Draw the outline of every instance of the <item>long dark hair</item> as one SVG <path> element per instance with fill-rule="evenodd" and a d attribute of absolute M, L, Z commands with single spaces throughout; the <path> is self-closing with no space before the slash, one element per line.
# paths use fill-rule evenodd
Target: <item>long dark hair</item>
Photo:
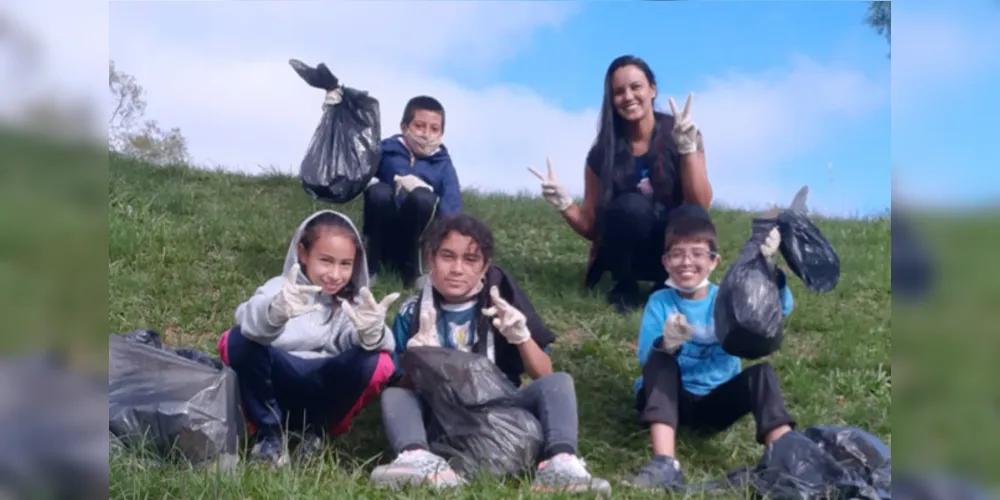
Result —
<path fill-rule="evenodd" d="M 363 248 L 356 232 L 342 216 L 329 212 L 324 212 L 309 221 L 304 228 L 299 242 L 307 252 L 311 251 L 322 229 L 334 231 L 339 235 L 346 236 L 352 240 L 356 248 L 354 266 L 351 277 L 348 282 L 335 296 L 332 302 L 331 315 L 325 320 L 329 323 L 339 306 L 338 297 L 353 302 L 359 291 L 355 284 L 354 275 L 358 271 L 357 266 L 361 265 L 362 259 L 364 259 Z M 308 277 L 305 263 L 300 263 L 304 274 Z"/>
<path fill-rule="evenodd" d="M 614 94 L 612 79 L 617 70 L 631 65 L 643 72 L 650 86 L 656 86 L 655 75 L 647 63 L 637 56 L 625 55 L 613 60 L 607 69 L 604 80 L 604 93 L 598 133 L 594 143 L 595 158 L 589 160 L 600 164 L 589 166 L 599 173 L 601 190 L 597 205 L 597 227 L 601 229 L 604 210 L 619 193 L 634 190 L 634 160 L 627 133 L 627 123 L 618 113 L 613 102 Z M 670 151 L 673 146 L 669 131 L 672 126 L 672 116 L 654 111 L 656 122 L 649 150 L 646 156 L 655 197 L 659 201 L 670 203 L 674 188 L 673 168 L 664 168 L 664 161 L 672 161 Z"/>

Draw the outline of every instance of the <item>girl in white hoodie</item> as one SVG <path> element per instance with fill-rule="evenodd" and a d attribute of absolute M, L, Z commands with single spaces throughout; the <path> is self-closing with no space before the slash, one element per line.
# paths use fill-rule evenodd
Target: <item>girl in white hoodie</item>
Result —
<path fill-rule="evenodd" d="M 257 436 L 250 458 L 262 459 L 280 467 L 288 462 L 286 430 L 302 431 L 302 438 L 296 450 L 297 458 L 304 459 L 322 450 L 323 434 L 339 434 L 349 429 L 351 420 L 368 402 L 378 396 L 395 369 L 390 353 L 396 348 L 393 335 L 385 324 L 386 309 L 399 297 L 394 293 L 377 302 L 368 289 L 369 281 L 365 251 L 356 228 L 347 216 L 330 210 L 313 213 L 301 223 L 290 242 L 282 274 L 267 281 L 236 310 L 236 326 L 223 334 L 217 346 L 221 359 L 237 373 L 244 413 L 250 429 Z"/>

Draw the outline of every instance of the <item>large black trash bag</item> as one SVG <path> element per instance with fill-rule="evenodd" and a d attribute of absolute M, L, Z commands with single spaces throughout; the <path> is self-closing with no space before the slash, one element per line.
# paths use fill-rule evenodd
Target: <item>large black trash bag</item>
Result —
<path fill-rule="evenodd" d="M 803 280 L 807 287 L 816 291 L 830 291 L 839 278 L 839 259 L 821 232 L 806 218 L 805 199 L 809 189 L 803 187 L 797 194 L 790 207 L 777 213 L 775 217 L 761 217 L 753 220 L 751 234 L 736 260 L 727 271 L 719 285 L 714 313 L 715 332 L 725 352 L 751 361 L 767 356 L 780 349 L 783 339 L 783 317 L 780 290 L 786 278 L 784 274 L 769 264 L 760 251 L 760 247 L 770 231 L 777 227 L 782 237 L 779 249 L 792 271 Z"/>
<path fill-rule="evenodd" d="M 183 458 L 196 465 L 216 462 L 226 469 L 238 463 L 238 442 L 244 426 L 239 408 L 237 379 L 234 372 L 206 354 L 190 349 L 176 350 L 163 346 L 158 334 L 150 330 L 140 330 L 126 335 L 109 335 L 109 372 L 108 377 L 109 429 L 122 447 L 148 449 L 163 458 Z"/>
<path fill-rule="evenodd" d="M 304 190 L 315 199 L 337 204 L 347 203 L 362 193 L 377 171 L 381 153 L 380 147 L 381 135 L 379 101 L 365 92 L 342 85 L 323 62 L 313 68 L 293 58 L 289 63 L 300 77 L 309 85 L 328 92 L 323 107 L 323 113 L 300 166 L 300 177 Z"/>
<path fill-rule="evenodd" d="M 758 464 L 730 471 L 724 480 L 692 485 L 687 489 L 692 492 L 716 491 L 735 489 L 748 491 L 758 498 L 773 500 L 813 500 L 828 499 L 891 500 L 891 452 L 879 439 L 864 431 L 853 427 L 836 427 L 814 426 L 801 431 L 788 433 L 767 448 Z"/>
<path fill-rule="evenodd" d="M 407 350 L 402 356 L 400 363 L 416 392 L 428 405 L 433 416 L 428 429 L 431 451 L 447 459 L 459 473 L 469 476 L 484 472 L 497 476 L 517 475 L 529 470 L 536 463 L 544 441 L 544 436 L 539 420 L 527 410 L 514 406 L 511 402 L 517 390 L 492 361 L 481 355 L 437 347 L 418 347 Z"/>
<path fill-rule="evenodd" d="M 839 257 L 835 250 L 817 226 L 808 218 L 805 201 L 809 189 L 804 186 L 797 194 L 789 209 L 781 211 L 777 217 L 777 224 L 781 237 L 780 251 L 789 268 L 805 285 L 810 290 L 821 293 L 832 291 L 839 281 L 840 271 Z"/>
<path fill-rule="evenodd" d="M 775 272 L 761 253 L 759 248 L 774 225 L 773 221 L 755 220 L 751 236 L 742 248 L 736 260 L 730 267 L 719 284 L 714 312 L 715 331 L 722 348 L 728 353 L 745 359 L 754 360 L 771 354 L 780 348 L 783 335 L 782 310 L 779 287 L 776 281 Z"/>

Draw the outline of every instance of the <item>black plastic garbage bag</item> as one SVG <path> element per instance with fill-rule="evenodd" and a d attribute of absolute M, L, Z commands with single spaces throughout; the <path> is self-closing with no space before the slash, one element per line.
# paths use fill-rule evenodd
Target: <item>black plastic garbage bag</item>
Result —
<path fill-rule="evenodd" d="M 879 439 L 864 431 L 853 427 L 836 427 L 814 426 L 801 431 L 788 433 L 766 450 L 757 466 L 733 470 L 723 480 L 689 486 L 689 492 L 732 490 L 747 490 L 757 497 L 772 500 L 809 500 L 830 499 L 891 500 L 891 451 Z"/>
<path fill-rule="evenodd" d="M 223 467 L 231 467 L 238 462 L 237 450 L 244 423 L 239 408 L 237 379 L 235 373 L 206 354 L 188 349 L 177 351 L 163 346 L 158 334 L 150 330 L 141 330 L 124 335 L 109 335 L 109 372 L 108 376 L 109 430 L 125 448 L 151 449 L 162 458 L 181 457 L 196 465 L 217 461 Z"/>
<path fill-rule="evenodd" d="M 323 113 L 300 166 L 300 176 L 304 190 L 313 198 L 337 204 L 347 203 L 363 192 L 377 171 L 381 152 L 380 147 L 381 135 L 379 102 L 366 92 L 343 86 L 323 62 L 314 68 L 292 58 L 289 63 L 299 76 L 309 85 L 327 92 L 323 107 Z"/>
<path fill-rule="evenodd" d="M 722 348 L 729 354 L 751 360 L 757 359 L 771 354 L 780 348 L 783 338 L 782 310 L 779 287 L 776 281 L 776 273 L 761 253 L 759 248 L 774 225 L 774 221 L 756 220 L 753 225 L 752 235 L 744 245 L 737 259 L 728 269 L 718 287 L 714 312 L 715 331 Z"/>
<path fill-rule="evenodd" d="M 428 430 L 431 451 L 447 459 L 457 472 L 470 476 L 484 471 L 496 476 L 517 475 L 526 472 L 535 464 L 541 451 L 544 438 L 540 423 L 529 411 L 515 406 L 511 402 L 516 389 L 493 362 L 481 355 L 437 347 L 418 347 L 407 350 L 401 357 L 401 365 L 416 392 L 429 407 L 433 418 Z"/>
<path fill-rule="evenodd" d="M 805 197 L 808 192 L 808 187 L 802 187 L 789 209 L 781 211 L 777 218 L 777 224 L 781 237 L 780 251 L 790 270 L 799 277 L 808 289 L 816 292 L 825 293 L 833 290 L 839 281 L 840 267 L 839 256 L 821 231 L 808 217 L 805 205 Z"/>
<path fill-rule="evenodd" d="M 797 194 L 789 208 L 778 212 L 776 216 L 753 219 L 751 235 L 736 260 L 727 271 L 719 285 L 714 314 L 716 334 L 725 352 L 751 361 L 772 354 L 780 348 L 783 338 L 783 319 L 780 291 L 786 276 L 768 263 L 759 249 L 770 231 L 777 227 L 781 237 L 779 250 L 793 273 L 801 279 L 810 290 L 826 293 L 835 287 L 839 279 L 839 258 L 825 237 L 806 215 L 806 197 L 809 189 L 803 186 Z"/>

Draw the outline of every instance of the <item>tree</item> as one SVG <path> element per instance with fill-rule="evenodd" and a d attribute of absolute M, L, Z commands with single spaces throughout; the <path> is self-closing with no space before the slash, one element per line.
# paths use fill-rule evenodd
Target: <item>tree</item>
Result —
<path fill-rule="evenodd" d="M 190 160 L 187 143 L 179 128 L 163 130 L 157 121 L 145 119 L 146 103 L 144 99 L 144 90 L 133 76 L 116 69 L 114 61 L 109 59 L 109 89 L 112 101 L 112 111 L 109 120 L 109 149 L 147 162 L 160 165 L 186 163 Z"/>
<path fill-rule="evenodd" d="M 869 3 L 866 21 L 867 24 L 876 30 L 879 35 L 883 35 L 886 39 L 887 43 L 891 44 L 891 1 L 872 1 Z"/>

